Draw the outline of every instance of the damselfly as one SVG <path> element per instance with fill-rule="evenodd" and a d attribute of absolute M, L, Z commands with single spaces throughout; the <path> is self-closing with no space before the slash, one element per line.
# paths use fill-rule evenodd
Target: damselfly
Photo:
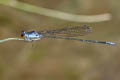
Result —
<path fill-rule="evenodd" d="M 104 41 L 90 40 L 85 40 L 77 38 L 75 37 L 80 36 L 82 36 L 87 34 L 91 32 L 91 27 L 90 27 L 86 25 L 82 26 L 79 26 L 67 27 L 60 29 L 48 30 L 38 31 L 40 32 L 32 31 L 28 32 L 22 31 L 21 33 L 21 37 L 24 38 L 25 41 L 31 41 L 38 40 L 44 38 L 51 38 L 58 39 L 71 40 L 75 40 L 83 42 L 99 43 L 102 44 L 115 45 L 115 43 L 114 42 Z"/>

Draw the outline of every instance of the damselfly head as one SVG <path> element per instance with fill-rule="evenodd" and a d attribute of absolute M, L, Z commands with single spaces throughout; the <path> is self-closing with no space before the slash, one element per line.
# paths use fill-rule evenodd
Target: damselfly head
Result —
<path fill-rule="evenodd" d="M 25 36 L 26 31 L 25 33 L 25 31 L 21 31 L 21 37 L 24 38 Z"/>

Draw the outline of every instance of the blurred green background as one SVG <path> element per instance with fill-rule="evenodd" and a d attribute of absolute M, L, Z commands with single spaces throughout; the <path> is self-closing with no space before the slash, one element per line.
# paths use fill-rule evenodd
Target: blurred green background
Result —
<path fill-rule="evenodd" d="M 92 33 L 86 36 L 79 37 L 79 38 L 86 39 L 96 40 L 111 41 L 115 42 L 118 44 L 115 46 L 113 46 L 101 44 L 87 43 L 76 41 L 59 40 L 49 39 L 45 39 L 37 41 L 30 43 L 31 42 L 17 41 L 9 41 L 4 43 L 0 43 L 0 80 L 120 80 L 120 61 L 119 63 L 120 57 L 120 42 L 119 44 L 120 39 L 119 37 L 120 29 L 119 24 L 120 26 L 120 1 L 118 0 L 18 0 L 20 1 L 34 6 L 47 8 L 53 10 L 57 10 L 63 12 L 75 14 L 80 15 L 94 15 L 106 13 L 110 13 L 112 15 L 112 19 L 108 21 L 88 23 L 86 22 L 75 22 L 64 20 L 59 19 L 45 16 L 34 13 L 29 12 L 1 4 L 0 5 L 0 39 L 3 39 L 9 37 L 20 37 L 20 33 L 22 29 L 26 31 L 31 30 L 36 30 L 38 31 L 44 29 L 51 29 L 54 27 L 59 27 L 70 26 L 81 25 L 86 24 L 91 26 L 93 30 Z M 6 1 L 4 0 L 0 0 L 0 4 L 2 1 Z M 10 0 L 11 2 L 16 0 Z"/>

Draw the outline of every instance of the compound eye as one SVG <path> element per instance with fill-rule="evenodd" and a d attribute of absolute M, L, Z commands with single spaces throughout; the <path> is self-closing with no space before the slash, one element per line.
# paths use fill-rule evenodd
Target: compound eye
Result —
<path fill-rule="evenodd" d="M 21 37 L 24 38 L 25 37 L 24 34 L 21 34 Z"/>

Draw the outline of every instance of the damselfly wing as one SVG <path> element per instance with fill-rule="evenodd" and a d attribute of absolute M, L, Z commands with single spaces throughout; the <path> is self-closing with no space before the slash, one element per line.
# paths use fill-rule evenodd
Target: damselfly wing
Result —
<path fill-rule="evenodd" d="M 47 30 L 43 30 L 38 32 L 39 34 L 43 34 L 45 36 L 51 36 L 49 35 L 55 36 L 59 36 L 70 37 L 83 36 L 88 34 L 92 32 L 92 28 L 90 26 L 84 25 L 82 26 L 78 26 L 66 27 L 59 29 Z"/>

